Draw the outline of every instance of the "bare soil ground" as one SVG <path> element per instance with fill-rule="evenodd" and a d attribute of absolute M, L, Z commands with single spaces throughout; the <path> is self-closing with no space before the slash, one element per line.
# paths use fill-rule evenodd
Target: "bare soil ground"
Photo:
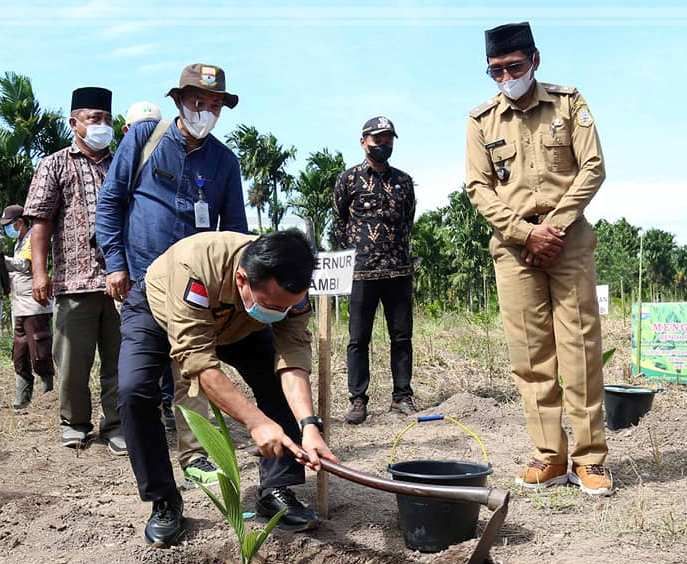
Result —
<path fill-rule="evenodd" d="M 494 471 L 489 483 L 512 491 L 511 510 L 492 555 L 496 561 L 507 563 L 557 563 L 580 562 L 621 563 L 675 563 L 687 561 L 687 477 L 687 389 L 669 385 L 655 399 L 653 410 L 636 428 L 608 433 L 611 466 L 618 490 L 612 498 L 590 499 L 573 487 L 561 487 L 530 494 L 513 485 L 513 476 L 527 459 L 530 447 L 518 398 L 511 384 L 501 329 L 445 315 L 441 320 L 420 320 L 415 335 L 416 369 L 414 384 L 420 406 L 428 413 L 440 412 L 454 416 L 478 432 L 486 444 Z M 181 546 L 166 550 L 150 549 L 143 543 L 142 532 L 150 507 L 139 500 L 128 460 L 111 456 L 104 445 L 96 443 L 79 452 L 59 446 L 57 393 L 40 394 L 28 409 L 16 414 L 11 409 L 14 376 L 6 360 L 0 374 L 0 563 L 224 563 L 238 560 L 232 532 L 200 490 L 184 491 L 189 536 Z M 260 551 L 263 563 L 364 563 L 461 562 L 474 541 L 428 556 L 405 549 L 398 526 L 395 496 L 363 488 L 331 477 L 331 518 L 312 534 L 293 535 L 277 532 Z M 366 424 L 351 428 L 342 423 L 347 403 L 344 358 L 345 330 L 334 332 L 334 413 L 332 446 L 345 464 L 384 477 L 394 437 L 409 421 L 387 412 L 389 401 L 388 346 L 381 325 L 376 329 L 371 415 Z M 452 424 L 438 422 L 415 428 L 405 436 L 398 453 L 399 460 L 418 458 L 480 460 L 480 450 Z M 623 381 L 629 356 L 629 328 L 620 320 L 604 322 L 604 348 L 619 347 L 606 372 L 606 381 Z M 257 477 L 257 465 L 244 447 L 239 453 L 246 509 L 252 509 Z M 234 424 L 233 432 L 240 446 L 250 446 L 247 435 Z M 314 500 L 315 476 L 310 474 L 303 493 Z M 482 526 L 489 512 L 481 511 Z"/>

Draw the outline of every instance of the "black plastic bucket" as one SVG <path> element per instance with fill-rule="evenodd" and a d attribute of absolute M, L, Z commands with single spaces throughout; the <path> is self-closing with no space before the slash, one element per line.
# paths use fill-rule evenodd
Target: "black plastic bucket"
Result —
<path fill-rule="evenodd" d="M 445 550 L 448 546 L 462 542 L 475 536 L 480 507 L 479 503 L 442 501 L 414 496 L 397 495 L 399 511 L 399 521 L 406 545 L 410 549 L 430 553 Z M 395 463 L 388 466 L 394 480 L 434 485 L 485 487 L 487 476 L 493 472 L 491 466 L 471 462 L 418 460 Z"/>
<path fill-rule="evenodd" d="M 618 384 L 609 384 L 604 386 L 604 402 L 606 414 L 606 421 L 607 427 L 611 430 L 615 430 L 638 425 L 640 418 L 648 412 L 651 408 L 654 396 L 656 391 L 648 388 Z"/>

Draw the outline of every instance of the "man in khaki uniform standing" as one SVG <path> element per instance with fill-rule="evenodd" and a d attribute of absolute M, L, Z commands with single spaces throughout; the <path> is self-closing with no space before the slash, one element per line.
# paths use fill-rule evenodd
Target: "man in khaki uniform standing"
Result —
<path fill-rule="evenodd" d="M 610 473 L 604 465 L 607 453 L 603 424 L 602 401 L 603 396 L 601 335 L 595 287 L 594 249 L 597 237 L 582 213 L 605 179 L 603 158 L 594 120 L 582 95 L 574 88 L 536 82 L 534 75 L 541 61 L 528 23 L 505 25 L 486 31 L 487 72 L 501 90 L 497 96 L 471 111 L 467 126 L 467 192 L 472 202 L 494 229 L 489 248 L 494 261 L 500 306 L 515 380 L 523 399 L 528 431 L 535 447 L 533 458 L 516 481 L 527 488 L 541 488 L 570 481 L 591 495 L 609 495 L 614 490 Z M 573 466 L 568 474 L 568 440 L 560 422 L 564 406 L 572 427 L 575 442 L 570 451 Z"/>
<path fill-rule="evenodd" d="M 154 507 L 145 529 L 145 541 L 158 547 L 177 543 L 183 534 L 183 502 L 176 488 L 160 416 L 160 377 L 165 361 L 171 356 L 192 397 L 201 392 L 224 412 L 246 426 L 262 455 L 256 511 L 267 519 L 285 509 L 279 527 L 293 532 L 314 528 L 318 522 L 314 511 L 299 501 L 289 487 L 305 481 L 298 442 L 309 455 L 311 468 L 319 469 L 319 456 L 336 461 L 321 437 L 322 419 L 313 415 L 309 375 L 311 368 L 311 339 L 308 327 L 310 304 L 307 295 L 315 260 L 306 237 L 296 230 L 278 232 L 258 238 L 231 232 L 210 232 L 193 235 L 174 244 L 148 267 L 143 284 L 133 285 L 122 313 L 123 324 L 120 372 L 119 410 L 141 499 L 152 502 Z M 222 370 L 220 362 L 233 366 L 253 391 L 257 406 L 245 396 Z"/>

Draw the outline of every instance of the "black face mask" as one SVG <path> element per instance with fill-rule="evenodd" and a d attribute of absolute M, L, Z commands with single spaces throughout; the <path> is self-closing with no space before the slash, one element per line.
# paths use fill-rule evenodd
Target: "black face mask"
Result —
<path fill-rule="evenodd" d="M 381 144 L 383 145 L 368 146 L 368 154 L 372 160 L 380 164 L 385 163 L 389 159 L 391 155 L 393 150 L 393 146 L 388 144 Z"/>

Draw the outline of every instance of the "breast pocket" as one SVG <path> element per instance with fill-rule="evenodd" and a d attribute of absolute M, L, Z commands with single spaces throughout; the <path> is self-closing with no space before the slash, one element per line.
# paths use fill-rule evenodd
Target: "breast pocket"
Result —
<path fill-rule="evenodd" d="M 373 193 L 362 193 L 357 195 L 352 203 L 352 210 L 355 216 L 360 217 L 369 217 L 376 216 L 380 210 L 380 199 L 378 195 Z"/>
<path fill-rule="evenodd" d="M 554 135 L 548 134 L 543 134 L 542 139 L 542 149 L 546 163 L 547 169 L 553 172 L 569 172 L 573 170 L 575 165 L 574 155 L 572 150 L 570 134 L 565 130 Z"/>
<path fill-rule="evenodd" d="M 516 160 L 517 149 L 514 143 L 509 143 L 496 148 L 490 149 L 490 155 L 493 167 L 499 182 L 506 185 L 514 176 L 514 167 Z"/>

